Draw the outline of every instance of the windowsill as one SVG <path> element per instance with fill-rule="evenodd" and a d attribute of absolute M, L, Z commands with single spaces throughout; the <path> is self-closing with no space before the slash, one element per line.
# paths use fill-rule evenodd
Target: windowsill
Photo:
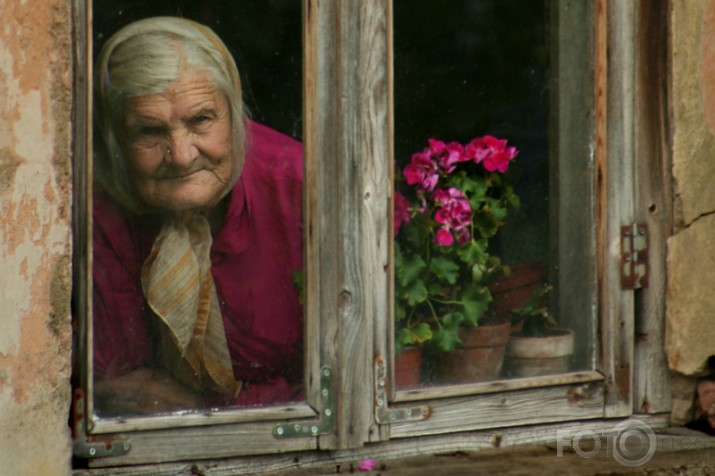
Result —
<path fill-rule="evenodd" d="M 634 474 L 644 472 L 651 474 L 709 474 L 715 470 L 715 436 L 680 427 L 655 429 L 658 447 L 650 460 L 641 466 L 634 467 L 624 466 L 606 452 L 607 439 L 600 440 L 601 449 L 590 458 L 581 457 L 571 446 L 564 444 L 562 455 L 558 457 L 558 447 L 555 437 L 542 443 L 514 444 L 513 438 L 495 441 L 498 448 L 481 446 L 476 434 L 471 441 L 468 434 L 444 440 L 444 444 L 433 438 L 426 439 L 422 444 L 407 446 L 407 442 L 396 445 L 371 445 L 358 450 L 336 452 L 332 454 L 295 454 L 242 458 L 233 460 L 177 463 L 126 468 L 126 473 L 116 469 L 74 470 L 74 476 L 94 476 L 106 474 L 158 475 L 201 474 L 208 469 L 235 474 L 312 475 L 317 474 L 416 475 L 487 474 L 542 475 L 573 474 L 583 475 L 598 474 Z M 376 465 L 372 471 L 360 473 L 359 464 L 366 459 L 373 459 Z M 582 452 L 590 451 L 595 443 L 591 440 L 580 448 Z M 551 431 L 557 432 L 556 425 Z"/>

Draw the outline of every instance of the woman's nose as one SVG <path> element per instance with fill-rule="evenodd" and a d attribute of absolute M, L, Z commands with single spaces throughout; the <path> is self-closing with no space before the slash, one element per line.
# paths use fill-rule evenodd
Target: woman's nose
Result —
<path fill-rule="evenodd" d="M 179 166 L 185 166 L 190 164 L 198 157 L 199 153 L 197 148 L 195 145 L 190 132 L 185 130 L 179 130 L 173 132 L 170 137 L 165 156 L 165 160 Z"/>

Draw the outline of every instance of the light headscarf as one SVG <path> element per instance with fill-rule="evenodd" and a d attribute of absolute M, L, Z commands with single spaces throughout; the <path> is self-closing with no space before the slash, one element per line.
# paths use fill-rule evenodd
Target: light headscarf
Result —
<path fill-rule="evenodd" d="M 162 212 L 140 199 L 132 184 L 127 169 L 127 161 L 116 133 L 116 127 L 123 123 L 127 99 L 164 92 L 187 68 L 206 72 L 218 90 L 225 94 L 231 108 L 233 154 L 236 160 L 235 175 L 212 205 L 229 193 L 241 172 L 244 154 L 244 118 L 240 79 L 235 62 L 222 41 L 207 27 L 189 20 L 171 17 L 157 17 L 137 21 L 121 29 L 104 44 L 97 61 L 95 77 L 96 124 L 103 147 L 95 151 L 95 178 L 99 185 L 132 213 Z M 143 266 L 141 280 L 144 295 L 150 307 L 162 322 L 162 356 L 168 370 L 179 380 L 193 388 L 202 390 L 213 389 L 235 397 L 243 384 L 234 375 L 220 307 L 210 267 L 211 232 L 207 218 L 200 212 L 165 213 L 163 225 Z"/>

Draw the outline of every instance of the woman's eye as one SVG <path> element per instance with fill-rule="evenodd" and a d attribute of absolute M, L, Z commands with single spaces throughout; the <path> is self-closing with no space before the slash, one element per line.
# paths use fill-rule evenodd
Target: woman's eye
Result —
<path fill-rule="evenodd" d="M 139 126 L 134 129 L 132 133 L 131 139 L 134 144 L 135 145 L 142 148 L 150 148 L 155 146 L 163 141 L 165 134 L 165 129 L 159 126 Z"/>
<path fill-rule="evenodd" d="M 202 126 L 206 126 L 212 121 L 212 117 L 209 115 L 201 114 L 203 115 L 198 115 L 191 118 L 191 121 L 190 121 L 193 126 L 201 127 Z"/>
<path fill-rule="evenodd" d="M 136 132 L 137 137 L 145 137 L 158 136 L 164 133 L 160 127 L 148 126 L 142 126 Z"/>

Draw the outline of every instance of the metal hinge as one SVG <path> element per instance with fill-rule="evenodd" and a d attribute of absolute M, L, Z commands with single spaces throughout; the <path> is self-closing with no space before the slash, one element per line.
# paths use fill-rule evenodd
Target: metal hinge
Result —
<path fill-rule="evenodd" d="M 419 405 L 395 408 L 388 408 L 387 391 L 387 375 L 385 363 L 381 356 L 375 358 L 375 417 L 378 424 L 387 424 L 408 421 L 415 421 L 427 419 L 430 415 L 431 411 L 429 406 L 425 405 Z"/>
<path fill-rule="evenodd" d="M 636 289 L 648 286 L 648 275 L 649 271 L 648 260 L 648 229 L 646 224 L 642 223 L 637 223 L 621 226 L 621 288 L 624 290 Z"/>
<path fill-rule="evenodd" d="M 73 455 L 78 458 L 85 459 L 112 456 L 117 456 L 125 454 L 129 452 L 131 448 L 131 443 L 127 437 L 114 435 L 94 436 L 87 435 L 86 428 L 86 417 L 85 413 L 86 405 L 84 391 L 81 389 L 75 389 L 73 393 Z"/>
<path fill-rule="evenodd" d="M 332 379 L 333 373 L 330 367 L 325 366 L 321 369 L 320 378 L 320 388 L 322 400 L 322 410 L 320 411 L 319 420 L 314 422 L 290 423 L 282 423 L 275 426 L 273 430 L 274 437 L 282 438 L 308 437 L 331 434 L 335 432 L 335 400 L 332 389 Z"/>

